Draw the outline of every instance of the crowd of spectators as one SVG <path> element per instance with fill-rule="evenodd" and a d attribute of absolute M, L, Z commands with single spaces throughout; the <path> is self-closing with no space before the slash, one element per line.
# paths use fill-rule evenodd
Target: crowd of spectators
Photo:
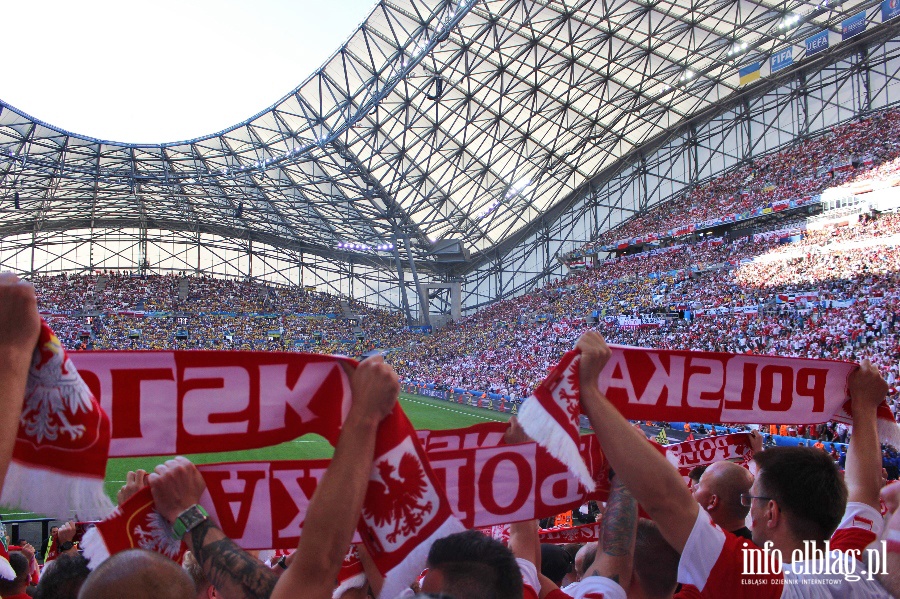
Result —
<path fill-rule="evenodd" d="M 900 456 L 895 448 L 876 444 L 875 407 L 884 399 L 897 418 L 900 406 L 900 215 L 871 213 L 835 225 L 803 227 L 800 223 L 776 223 L 791 233 L 700 240 L 599 262 L 516 298 L 496 302 L 427 336 L 410 331 L 402 315 L 304 288 L 182 274 L 152 275 L 113 272 L 33 277 L 40 308 L 66 347 L 77 349 L 235 349 L 337 353 L 358 357 L 375 348 L 389 351 L 384 359 L 364 363 L 353 386 L 354 402 L 331 467 L 348 475 L 323 478 L 306 511 L 323 516 L 306 521 L 297 552 L 307 561 L 283 561 L 270 571 L 244 556 L 241 574 L 210 555 L 226 546 L 232 558 L 242 550 L 216 532 L 216 544 L 191 546 L 204 588 L 259 585 L 245 596 L 329 596 L 340 560 L 336 548 L 346 551 L 369 479 L 374 430 L 360 413 L 389 414 L 401 380 L 498 393 L 523 400 L 573 344 L 582 348 L 581 404 L 614 471 L 599 551 L 577 572 L 589 585 L 567 588 L 574 598 L 601 592 L 623 598 L 622 579 L 638 590 L 652 586 L 638 563 L 649 555 L 638 541 L 637 502 L 655 520 L 656 544 L 648 563 L 671 565 L 663 596 L 672 597 L 676 577 L 708 595 L 761 596 L 722 575 L 722 557 L 738 547 L 722 530 L 754 541 L 797 546 L 806 536 L 822 543 L 836 533 L 834 548 L 847 541 L 839 532 L 867 521 L 872 539 L 885 526 L 879 515 L 877 471 L 884 467 L 887 479 L 900 477 Z M 598 333 L 611 343 L 659 348 L 840 359 L 862 364 L 849 383 L 854 427 L 839 423 L 761 427 L 763 434 L 803 437 L 808 447 L 767 449 L 756 457 L 760 469 L 756 479 L 740 466 L 715 464 L 699 477 L 690 495 L 665 459 L 632 433 L 634 429 L 594 388 L 608 349 Z M 900 171 L 900 111 L 887 111 L 762 158 L 692 191 L 683 203 L 671 203 L 608 233 L 603 241 L 701 220 L 713 215 L 816 192 L 825 185 L 856 184 L 866 178 L 889 179 Z M 151 485 L 158 503 L 184 493 L 179 482 L 200 476 L 184 458 L 164 464 Z M 0 303 L 0 351 L 22 335 L 8 303 Z M 511 530 L 510 557 L 528 546 L 534 564 L 534 523 Z M 34 569 L 25 547 L 10 558 L 19 586 Z M 815 522 L 816 532 L 784 524 L 819 509 L 830 512 Z M 463 599 L 448 570 L 431 590 Z M 603 544 L 623 541 L 634 561 L 612 559 Z M 885 597 L 879 585 L 864 583 L 843 596 Z M 631 509 L 631 543 L 604 536 L 627 531 L 619 515 Z M 781 524 L 754 501 L 784 502 Z M 117 576 L 157 567 L 136 557 Z M 171 523 L 185 506 L 176 502 L 161 512 Z M 23 382 L 0 368 L 1 389 Z M 522 566 L 527 585 L 542 587 L 532 567 Z M 896 510 L 900 494 L 887 489 L 886 510 Z M 507 577 L 503 581 L 512 596 L 522 597 L 522 587 Z M 99 574 L 85 583 L 92 593 L 107 583 Z M 797 468 L 815 473 L 814 482 L 790 476 Z M 849 454 L 830 445 L 849 441 L 857 445 Z M 784 494 L 789 485 L 806 485 L 804 493 Z M 463 554 L 482 542 L 462 539 Z M 0 295 L 16 286 L 0 277 Z M 442 572 L 440 559 L 430 554 L 432 570 Z M 19 591 L 0 580 L 0 594 Z M 775 471 L 788 472 L 779 480 L 764 476 Z M 541 596 L 561 598 L 550 586 Z M 753 531 L 742 525 L 749 513 Z M 559 586 L 569 571 L 553 579 Z M 841 479 L 834 463 L 847 470 Z M 336 551 L 316 552 L 321 545 Z"/>
<path fill-rule="evenodd" d="M 897 160 L 900 153 L 900 110 L 890 109 L 850 123 L 835 126 L 828 133 L 815 138 L 795 141 L 787 148 L 754 159 L 697 186 L 679 198 L 661 204 L 644 213 L 635 215 L 617 226 L 602 233 L 597 240 L 585 245 L 582 251 L 615 243 L 620 240 L 655 234 L 661 238 L 670 230 L 701 223 L 729 214 L 741 214 L 776 202 L 804 198 L 819 193 L 827 188 L 873 180 L 895 180 L 900 172 Z"/>

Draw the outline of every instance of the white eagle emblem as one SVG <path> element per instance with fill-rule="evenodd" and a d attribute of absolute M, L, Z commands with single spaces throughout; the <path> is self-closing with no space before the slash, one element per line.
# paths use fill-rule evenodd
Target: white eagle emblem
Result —
<path fill-rule="evenodd" d="M 133 531 L 140 548 L 156 552 L 172 559 L 177 559 L 181 546 L 181 541 L 174 539 L 172 529 L 168 522 L 156 511 L 149 512 L 145 519 L 147 530 L 138 525 Z"/>
<path fill-rule="evenodd" d="M 41 344 L 35 352 L 27 381 L 25 403 L 21 419 L 27 436 L 35 438 L 37 442 L 56 441 L 60 434 L 68 435 L 73 442 L 85 434 L 85 426 L 80 424 L 71 424 L 70 419 L 82 412 L 88 413 L 94 410 L 91 392 L 79 375 L 71 361 L 66 355 L 56 336 L 51 334 L 50 339 Z"/>

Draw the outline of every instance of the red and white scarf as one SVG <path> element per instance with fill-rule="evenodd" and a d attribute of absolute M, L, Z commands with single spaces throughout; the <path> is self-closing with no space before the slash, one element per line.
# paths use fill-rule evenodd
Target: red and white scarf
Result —
<path fill-rule="evenodd" d="M 849 377 L 858 365 L 846 362 L 756 355 L 682 351 L 610 346 L 613 354 L 599 376 L 598 387 L 628 420 L 680 422 L 784 424 L 810 424 L 832 421 L 852 423 L 847 385 Z M 569 467 L 572 473 L 585 483 L 585 473 L 573 444 L 578 432 L 578 366 L 580 351 L 574 350 L 567 353 L 547 379 L 557 381 L 556 387 L 546 388 L 544 383 L 525 401 L 520 412 L 521 425 L 529 435 Z M 900 444 L 900 430 L 885 402 L 878 408 L 878 427 L 881 440 L 895 445 Z"/>
<path fill-rule="evenodd" d="M 505 423 L 485 423 L 468 428 L 440 431 L 417 431 L 426 449 L 426 460 L 438 485 L 444 492 L 448 507 L 466 529 L 545 517 L 578 507 L 589 499 L 604 500 L 608 491 L 607 468 L 595 437 L 590 434 L 581 438 L 582 460 L 590 465 L 598 484 L 595 493 L 587 493 L 559 462 L 534 442 L 507 445 L 502 441 Z M 317 485 L 331 461 L 320 460 L 223 463 L 197 466 L 207 485 L 200 502 L 227 536 L 246 549 L 285 549 L 297 547 L 306 510 Z M 373 472 L 373 495 L 366 500 L 372 521 L 383 507 L 376 504 L 384 477 L 376 478 Z M 115 537 L 106 554 L 133 546 L 121 546 Z M 402 473 L 419 475 L 408 459 Z M 387 476 L 404 482 L 399 468 Z M 142 504 L 130 502 L 121 509 L 127 512 Z M 361 542 L 366 531 L 361 529 L 354 542 Z M 385 537 L 396 528 L 389 527 L 380 535 Z M 413 510 L 410 514 L 414 519 L 418 514 Z"/>
<path fill-rule="evenodd" d="M 347 359 L 317 355 L 241 352 L 84 352 L 68 357 L 45 325 L 29 377 L 28 394 L 11 469 L 3 493 L 4 503 L 20 505 L 62 517 L 100 509 L 106 455 L 131 456 L 225 451 L 270 446 L 314 431 L 335 444 L 350 405 L 349 383 L 340 363 L 355 364 Z M 496 431 L 418 434 L 428 448 L 427 457 L 400 407 L 380 428 L 360 534 L 382 571 L 399 581 L 420 566 L 429 542 L 458 528 L 457 518 L 469 527 L 548 516 L 582 504 L 587 489 L 604 486 L 605 476 L 599 451 L 583 451 L 589 443 L 577 435 L 577 354 L 569 353 L 529 400 L 520 415 L 524 429 L 562 463 L 540 456 L 546 451 L 532 444 L 500 447 Z M 613 356 L 600 378 L 601 388 L 627 418 L 676 421 L 809 423 L 848 418 L 845 385 L 853 364 L 756 356 L 614 348 Z M 314 462 L 204 466 L 209 492 L 204 501 L 225 528 L 260 524 L 271 536 L 264 548 L 279 547 L 281 538 L 297 538 L 304 509 L 298 469 L 318 478 Z M 293 508 L 266 521 L 256 507 L 267 492 Z M 545 414 L 524 412 L 529 402 L 538 404 Z M 54 488 L 71 492 L 45 493 L 51 476 Z M 236 500 L 249 493 L 253 500 L 248 504 Z M 413 546 L 423 548 L 406 561 Z M 296 518 L 296 527 L 280 534 Z M 71 362 L 76 362 L 86 387 Z"/>
<path fill-rule="evenodd" d="M 539 530 L 539 541 L 543 544 L 554 544 L 585 543 L 599 541 L 602 522 L 597 522 L 578 526 L 546 529 Z M 479 531 L 488 536 L 507 544 L 509 540 L 509 525 L 497 525 L 489 528 L 478 528 Z"/>
<path fill-rule="evenodd" d="M 753 455 L 749 432 L 732 434 L 691 440 L 671 445 L 665 447 L 667 459 L 678 469 L 680 474 L 686 478 L 693 469 L 702 466 L 707 466 L 720 461 L 730 461 L 747 464 Z"/>
<path fill-rule="evenodd" d="M 98 519 L 109 513 L 113 506 L 104 491 L 104 479 L 110 442 L 110 422 L 56 337 L 43 320 L 37 345 L 28 374 L 25 399 L 12 458 L 0 498 L 0 504 L 21 507 L 62 519 Z"/>

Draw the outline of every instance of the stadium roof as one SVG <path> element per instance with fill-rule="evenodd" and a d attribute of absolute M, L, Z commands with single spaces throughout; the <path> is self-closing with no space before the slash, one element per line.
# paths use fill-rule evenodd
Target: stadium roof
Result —
<path fill-rule="evenodd" d="M 739 86 L 737 69 L 793 45 L 793 63 L 804 61 L 804 39 L 826 27 L 839 33 L 842 20 L 866 9 L 874 19 L 881 2 L 852 0 L 837 4 L 732 0 L 598 0 L 570 2 L 543 0 L 385 0 L 320 70 L 270 108 L 229 129 L 199 139 L 154 145 L 121 144 L 76 135 L 42 122 L 13 107 L 0 103 L 0 234 L 110 226 L 191 230 L 252 239 L 347 260 L 360 253 L 391 259 L 392 247 L 409 239 L 411 256 L 427 266 L 433 240 L 460 239 L 476 259 L 521 239 L 546 212 L 576 195 L 593 177 L 699 113 L 736 96 Z M 11 208 L 17 194 L 21 209 Z"/>

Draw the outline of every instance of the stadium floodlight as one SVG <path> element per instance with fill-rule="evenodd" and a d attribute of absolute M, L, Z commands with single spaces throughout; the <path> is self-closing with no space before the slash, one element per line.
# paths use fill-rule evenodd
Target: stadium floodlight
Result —
<path fill-rule="evenodd" d="M 506 194 L 506 198 L 510 198 L 524 191 L 527 187 L 532 184 L 532 180 L 526 177 L 518 180 L 513 183 L 509 188 Z"/>
<path fill-rule="evenodd" d="M 801 16 L 793 14 L 791 15 L 786 15 L 785 19 L 779 24 L 779 29 L 785 30 L 790 29 L 794 27 L 798 24 L 801 19 Z M 826 2 L 823 6 L 827 6 Z"/>
<path fill-rule="evenodd" d="M 728 56 L 736 56 L 746 52 L 748 46 L 747 42 L 736 42 L 728 52 Z"/>
<path fill-rule="evenodd" d="M 384 252 L 393 251 L 395 247 L 393 243 L 380 244 L 375 246 L 356 242 L 347 242 L 341 241 L 336 244 L 336 249 L 341 249 L 355 251 L 371 251 Z"/>

